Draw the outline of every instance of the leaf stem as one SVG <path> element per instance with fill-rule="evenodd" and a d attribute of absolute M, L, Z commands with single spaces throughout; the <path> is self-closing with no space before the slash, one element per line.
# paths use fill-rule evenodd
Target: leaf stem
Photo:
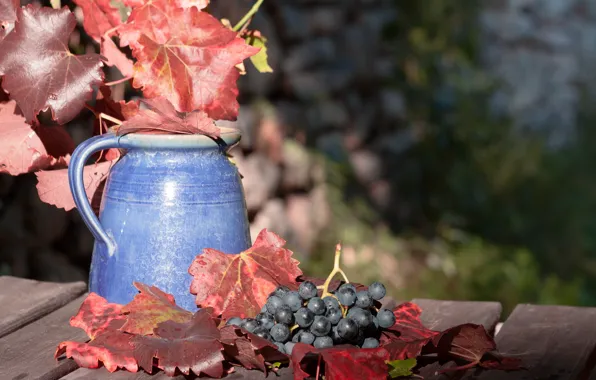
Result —
<path fill-rule="evenodd" d="M 100 119 L 104 119 L 112 122 L 117 125 L 121 125 L 123 122 L 120 120 L 108 115 L 104 113 L 100 113 L 99 116 Z"/>
<path fill-rule="evenodd" d="M 334 265 L 333 269 L 327 278 L 323 286 L 323 290 L 321 298 L 331 295 L 328 290 L 331 281 L 336 274 L 340 274 L 347 283 L 349 283 L 349 280 L 346 275 L 340 267 L 340 260 L 342 248 L 341 243 L 338 243 L 336 246 L 334 261 Z"/>
<path fill-rule="evenodd" d="M 257 1 L 252 7 L 244 16 L 232 29 L 233 31 L 238 32 L 256 13 L 259 9 L 264 0 L 257 0 Z"/>
<path fill-rule="evenodd" d="M 132 78 L 130 75 L 129 77 L 125 77 L 115 81 L 104 83 L 105 86 L 111 86 L 115 85 L 131 80 Z"/>

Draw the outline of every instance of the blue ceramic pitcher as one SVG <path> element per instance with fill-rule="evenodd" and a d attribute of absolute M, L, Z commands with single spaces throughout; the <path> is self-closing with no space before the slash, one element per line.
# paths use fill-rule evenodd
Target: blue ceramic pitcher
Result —
<path fill-rule="evenodd" d="M 228 253 L 238 253 L 248 248 L 251 244 L 243 187 L 237 169 L 226 157 L 225 152 L 240 140 L 240 131 L 225 130 L 217 141 L 203 135 L 166 135 L 130 134 L 119 136 L 108 134 L 94 137 L 80 144 L 73 153 L 68 171 L 70 188 L 81 216 L 96 239 L 90 271 L 89 290 L 105 297 L 108 301 L 123 304 L 132 300 L 137 291 L 133 284 L 133 280 L 156 286 L 175 297 L 177 304 L 188 310 L 196 310 L 193 295 L 189 293 L 191 279 L 188 269 L 195 256 L 205 248 L 212 248 Z M 105 185 L 98 220 L 88 201 L 83 182 L 83 167 L 93 152 L 110 148 L 122 149 L 123 155 L 111 169 Z"/>

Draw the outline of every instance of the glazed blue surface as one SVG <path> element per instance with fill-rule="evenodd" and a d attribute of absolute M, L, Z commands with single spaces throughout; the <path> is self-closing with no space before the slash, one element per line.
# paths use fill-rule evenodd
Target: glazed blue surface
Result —
<path fill-rule="evenodd" d="M 196 310 L 194 296 L 189 293 L 191 279 L 188 269 L 195 256 L 205 248 L 214 248 L 227 253 L 238 253 L 248 248 L 251 243 L 242 183 L 237 169 L 225 156 L 224 151 L 239 140 L 239 134 L 232 132 L 223 135 L 219 144 L 204 136 L 136 135 L 115 136 L 110 134 L 92 138 L 79 145 L 73 154 L 69 168 L 69 180 L 77 208 L 96 239 L 90 271 L 89 290 L 97 293 L 111 302 L 123 304 L 132 300 L 137 291 L 131 284 L 136 281 L 155 286 L 174 295 L 177 304 L 191 311 Z M 82 177 L 83 164 L 93 152 L 112 147 L 125 149 L 125 154 L 111 169 L 104 191 L 98 220 L 93 213 L 84 192 Z"/>

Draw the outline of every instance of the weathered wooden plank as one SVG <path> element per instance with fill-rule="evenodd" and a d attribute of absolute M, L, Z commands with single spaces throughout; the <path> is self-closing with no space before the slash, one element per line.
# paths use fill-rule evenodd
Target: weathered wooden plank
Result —
<path fill-rule="evenodd" d="M 65 305 L 85 292 L 87 287 L 84 282 L 64 283 L 54 283 L 42 282 L 9 276 L 0 276 L 0 317 L 0 337 L 4 336 L 36 320 Z"/>
<path fill-rule="evenodd" d="M 162 372 L 158 372 L 151 375 L 144 372 L 132 373 L 124 371 L 117 371 L 113 373 L 108 372 L 105 368 L 93 369 L 87 369 L 81 368 L 61 378 L 60 380 L 87 380 L 91 379 L 96 380 L 186 380 L 195 378 L 197 377 L 180 375 L 173 378 L 167 376 Z M 243 368 L 237 368 L 235 372 L 224 377 L 224 379 L 233 380 L 262 380 L 266 379 L 285 380 L 293 380 L 293 376 L 292 371 L 288 368 L 283 368 L 276 374 L 271 372 L 265 377 L 264 373 L 255 370 L 249 371 Z"/>
<path fill-rule="evenodd" d="M 414 299 L 413 302 L 419 306 L 422 310 L 421 320 L 426 327 L 435 330 L 440 331 L 465 323 L 471 323 L 483 325 L 489 333 L 493 332 L 495 327 L 501 316 L 502 308 L 501 304 L 497 302 L 446 301 L 423 299 Z M 450 379 L 451 377 L 447 375 L 434 375 L 438 369 L 454 365 L 454 363 L 448 363 L 443 366 L 436 364 L 429 365 L 421 369 L 421 375 L 427 380 L 439 380 Z"/>
<path fill-rule="evenodd" d="M 505 378 L 509 380 L 552 379 L 563 380 L 570 379 L 596 379 L 594 372 L 594 367 L 596 363 L 596 308 L 589 308 L 557 306 L 518 305 L 503 325 L 495 340 L 499 351 L 508 356 L 516 357 L 522 359 L 522 365 L 528 370 L 520 371 L 513 371 L 506 373 L 502 371 L 484 371 L 477 375 L 470 374 L 465 379 L 492 380 L 499 380 Z"/>
<path fill-rule="evenodd" d="M 490 334 L 492 333 L 501 315 L 502 307 L 500 303 L 496 302 L 451 301 L 445 301 L 425 299 L 414 299 L 412 302 L 418 305 L 422 310 L 421 320 L 425 326 L 431 329 L 440 331 L 464 323 L 469 323 L 482 324 Z"/>
<path fill-rule="evenodd" d="M 69 325 L 69 320 L 71 316 L 75 315 L 84 299 L 83 295 L 60 309 L 0 339 L 0 379 L 15 380 L 55 380 L 77 368 L 75 361 L 63 359 L 59 361 L 55 360 L 53 356 L 56 348 L 59 343 L 66 340 L 85 341 L 88 336 L 80 329 L 74 328 Z"/>

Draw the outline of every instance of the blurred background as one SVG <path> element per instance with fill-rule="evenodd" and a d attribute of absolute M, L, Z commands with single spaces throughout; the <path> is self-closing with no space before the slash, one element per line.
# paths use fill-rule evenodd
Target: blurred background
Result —
<path fill-rule="evenodd" d="M 344 242 L 343 265 L 351 281 L 367 283 L 381 279 L 396 299 L 423 297 L 442 299 L 493 300 L 502 302 L 507 313 L 519 302 L 596 306 L 596 138 L 594 104 L 596 100 L 596 0 L 266 0 L 252 25 L 268 38 L 268 55 L 274 74 L 258 74 L 247 60 L 247 75 L 240 79 L 240 118 L 233 125 L 244 132 L 241 144 L 231 152 L 243 177 L 253 237 L 264 227 L 284 237 L 307 273 L 323 277 L 331 270 L 335 242 Z M 15 177 L 0 174 L 0 273 L 51 281 L 86 280 L 93 240 L 76 211 L 65 212 L 39 201 L 34 174 Z M 247 0 L 212 0 L 211 12 L 236 23 L 253 3 Z M 92 119 L 88 111 L 67 125 L 77 144 L 92 135 Z M 97 51 L 97 47 L 79 26 L 69 41 L 73 52 Z M 124 85 L 114 88 L 116 99 L 139 95 Z M 81 21 L 81 13 L 72 2 L 62 2 L 72 9 Z M 120 79 L 119 72 L 109 72 L 108 80 Z"/>

